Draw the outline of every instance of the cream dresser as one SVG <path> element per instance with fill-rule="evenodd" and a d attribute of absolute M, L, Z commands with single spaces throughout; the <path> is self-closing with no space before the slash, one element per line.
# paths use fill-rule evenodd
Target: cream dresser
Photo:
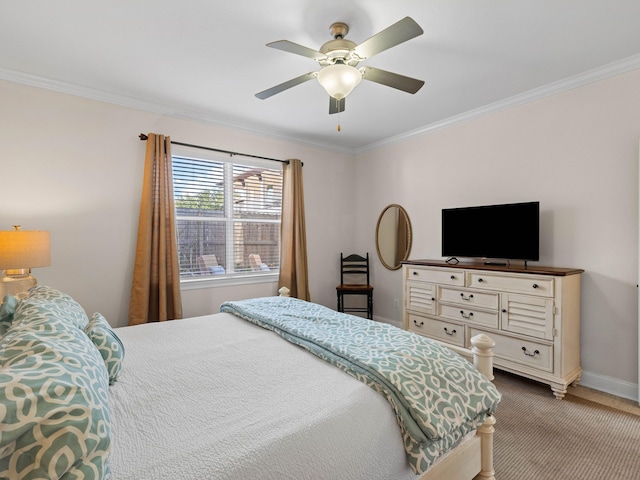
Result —
<path fill-rule="evenodd" d="M 442 342 L 453 348 L 470 348 L 470 337 L 484 332 L 496 342 L 494 364 L 498 368 L 548 384 L 558 399 L 563 398 L 569 384 L 579 382 L 582 371 L 580 361 L 580 281 L 583 270 L 565 268 L 486 265 L 482 263 L 467 263 L 451 264 L 435 260 L 416 260 L 403 262 L 403 328 Z"/>

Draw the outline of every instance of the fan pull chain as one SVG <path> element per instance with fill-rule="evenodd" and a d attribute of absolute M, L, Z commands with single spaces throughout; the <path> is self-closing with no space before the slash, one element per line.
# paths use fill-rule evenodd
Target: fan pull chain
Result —
<path fill-rule="evenodd" d="M 341 112 L 338 112 L 338 120 L 337 131 L 340 132 L 341 132 L 341 128 L 340 121 Z"/>

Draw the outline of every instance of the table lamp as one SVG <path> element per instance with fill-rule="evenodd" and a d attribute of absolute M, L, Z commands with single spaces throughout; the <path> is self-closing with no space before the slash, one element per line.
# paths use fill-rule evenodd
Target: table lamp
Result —
<path fill-rule="evenodd" d="M 31 268 L 49 266 L 51 262 L 50 255 L 50 242 L 49 231 L 22 231 L 20 226 L 14 225 L 14 230 L 0 231 L 0 275 L 0 304 L 5 295 L 13 295 L 19 297 L 24 297 L 29 289 L 37 284 L 36 278 L 31 275 Z"/>

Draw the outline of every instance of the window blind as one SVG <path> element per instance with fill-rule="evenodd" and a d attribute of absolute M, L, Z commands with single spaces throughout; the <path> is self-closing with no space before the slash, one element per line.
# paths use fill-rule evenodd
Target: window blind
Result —
<path fill-rule="evenodd" d="M 227 276 L 272 274 L 278 272 L 280 261 L 280 231 L 282 200 L 282 166 L 278 162 L 252 161 L 235 162 L 187 156 L 173 155 L 172 162 L 180 270 L 181 278 L 207 278 Z"/>

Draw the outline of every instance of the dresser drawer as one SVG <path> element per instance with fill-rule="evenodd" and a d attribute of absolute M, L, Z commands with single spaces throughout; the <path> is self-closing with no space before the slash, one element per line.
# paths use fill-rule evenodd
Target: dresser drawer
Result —
<path fill-rule="evenodd" d="M 471 329 L 470 338 L 480 333 L 484 333 L 490 336 L 495 342 L 494 353 L 496 358 L 505 360 L 548 372 L 553 372 L 553 346 L 539 342 L 520 339 L 506 336 L 492 332 L 483 332 L 479 330 Z"/>
<path fill-rule="evenodd" d="M 478 271 L 467 271 L 467 285 L 474 288 L 505 292 L 520 293 L 524 293 L 537 296 L 554 297 L 554 277 L 527 275 L 512 276 L 507 274 L 490 273 Z"/>
<path fill-rule="evenodd" d="M 464 341 L 465 337 L 464 333 L 465 329 L 464 325 L 428 318 L 418 316 L 409 314 L 409 330 L 444 342 L 464 347 Z"/>
<path fill-rule="evenodd" d="M 464 286 L 464 271 L 459 269 L 438 268 L 434 269 L 414 268 L 408 268 L 407 273 L 407 280 L 442 284 Z"/>
<path fill-rule="evenodd" d="M 499 305 L 499 293 L 488 293 L 448 287 L 440 287 L 438 297 L 440 302 L 450 303 L 466 307 L 473 307 L 473 306 L 493 309 L 497 310 Z"/>
<path fill-rule="evenodd" d="M 430 314 L 435 314 L 436 297 L 435 296 L 436 286 L 432 284 L 417 282 L 407 282 L 406 289 L 406 309 L 411 310 L 418 311 Z"/>
<path fill-rule="evenodd" d="M 481 325 L 497 329 L 499 324 L 499 316 L 497 311 L 484 311 L 468 307 L 464 308 L 457 306 L 443 304 L 439 304 L 439 308 L 438 316 L 467 323 L 472 323 L 477 325 Z"/>

